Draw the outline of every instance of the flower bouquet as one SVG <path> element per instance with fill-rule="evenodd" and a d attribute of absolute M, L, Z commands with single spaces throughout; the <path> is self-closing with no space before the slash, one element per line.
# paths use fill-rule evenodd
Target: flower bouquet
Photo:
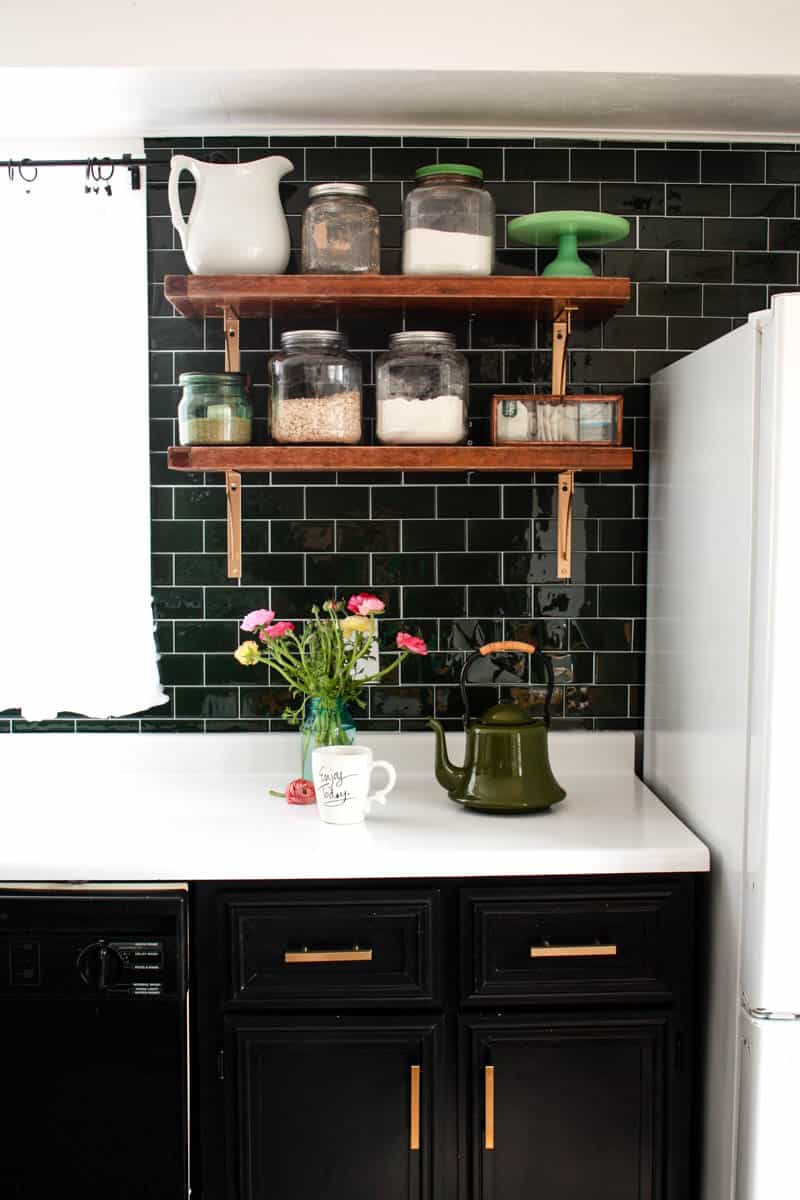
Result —
<path fill-rule="evenodd" d="M 376 631 L 376 619 L 386 608 L 378 596 L 359 592 L 346 602 L 331 600 L 312 608 L 312 615 L 299 634 L 291 621 L 276 620 L 273 610 L 261 609 L 248 613 L 241 622 L 241 630 L 255 634 L 255 639 L 244 641 L 233 655 L 244 666 L 266 663 L 285 679 L 296 704 L 285 709 L 281 716 L 291 724 L 300 725 L 302 732 L 302 761 L 301 780 L 311 781 L 311 751 L 316 746 L 351 744 L 356 734 L 349 706 L 367 707 L 363 692 L 365 686 L 376 682 L 394 670 L 409 654 L 426 655 L 428 650 L 425 640 L 400 631 L 396 637 L 397 656 L 386 667 L 372 674 L 356 673 L 357 665 L 370 655 Z M 286 794 L 292 803 L 313 802 L 313 787 L 299 788 L 294 780 Z"/>

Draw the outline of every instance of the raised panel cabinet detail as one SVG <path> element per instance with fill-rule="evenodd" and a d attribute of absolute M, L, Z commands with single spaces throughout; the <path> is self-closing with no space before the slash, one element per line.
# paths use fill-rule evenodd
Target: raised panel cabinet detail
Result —
<path fill-rule="evenodd" d="M 679 883 L 659 885 L 560 889 L 547 888 L 465 889 L 462 895 L 462 999 L 469 1004 L 549 1005 L 562 1000 L 626 1003 L 665 1003 L 685 988 L 691 963 L 690 891 Z"/>
<path fill-rule="evenodd" d="M 350 1017 L 233 1017 L 226 1019 L 226 1040 L 235 1069 L 228 1085 L 228 1106 L 235 1113 L 236 1191 L 241 1200 L 379 1200 L 436 1200 L 433 1185 L 436 1154 L 440 1019 Z"/>
<path fill-rule="evenodd" d="M 232 899 L 227 903 L 231 951 L 229 1001 L 237 1005 L 317 1007 L 332 1004 L 346 1004 L 350 1007 L 399 1006 L 429 1006 L 437 1001 L 435 939 L 437 935 L 438 895 L 433 891 L 398 894 L 387 890 L 366 896 L 341 891 L 322 898 L 319 893 L 283 893 L 275 897 Z"/>
<path fill-rule="evenodd" d="M 464 1074 L 470 1085 L 463 1097 L 466 1141 L 464 1160 L 471 1175 L 469 1193 L 473 1200 L 507 1200 L 511 1197 L 540 1197 L 552 1200 L 654 1200 L 663 1195 L 665 1065 L 669 1018 L 663 1017 L 556 1016 L 546 1017 L 467 1018 L 462 1029 Z M 486 1092 L 489 1072 L 491 1095 L 488 1106 Z M 491 1121 L 491 1138 L 487 1138 L 487 1115 Z"/>

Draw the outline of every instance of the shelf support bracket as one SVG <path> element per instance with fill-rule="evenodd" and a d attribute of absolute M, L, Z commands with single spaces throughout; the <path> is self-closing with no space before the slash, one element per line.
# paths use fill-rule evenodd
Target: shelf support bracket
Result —
<path fill-rule="evenodd" d="M 565 394 L 568 380 L 567 363 L 567 353 L 568 341 L 571 330 L 572 313 L 577 311 L 577 305 L 566 304 L 555 314 L 553 322 L 552 350 L 552 395 L 560 396 Z"/>
<path fill-rule="evenodd" d="M 236 471 L 230 470 L 225 473 L 227 516 L 227 573 L 229 578 L 240 579 L 242 574 L 241 557 L 241 474 Z"/>
<path fill-rule="evenodd" d="M 237 372 L 241 370 L 240 360 L 239 317 L 233 307 L 226 305 L 223 308 L 223 315 L 225 366 L 225 372 Z"/>
<path fill-rule="evenodd" d="M 570 579 L 572 572 L 572 537 L 574 482 L 575 471 L 568 470 L 558 473 L 557 492 L 557 578 L 562 579 Z"/>

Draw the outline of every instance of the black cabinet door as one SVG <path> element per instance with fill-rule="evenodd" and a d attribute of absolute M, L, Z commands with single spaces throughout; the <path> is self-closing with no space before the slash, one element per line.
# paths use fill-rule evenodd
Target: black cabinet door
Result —
<path fill-rule="evenodd" d="M 665 1140 L 666 1061 L 669 1038 L 669 1017 L 657 1015 L 640 1017 L 544 1016 L 465 1018 L 461 1031 L 463 1075 L 470 1082 L 462 1097 L 462 1194 L 474 1200 L 508 1200 L 532 1196 L 540 1200 L 662 1200 L 666 1197 Z"/>
<path fill-rule="evenodd" d="M 234 1068 L 227 1080 L 231 1146 L 229 1194 L 239 1200 L 433 1200 L 442 1193 L 434 1184 L 440 1167 L 437 1156 L 437 1115 L 441 1106 L 441 1024 L 435 1019 L 332 1016 L 312 1018 L 258 1016 L 226 1017 L 226 1062 Z"/>

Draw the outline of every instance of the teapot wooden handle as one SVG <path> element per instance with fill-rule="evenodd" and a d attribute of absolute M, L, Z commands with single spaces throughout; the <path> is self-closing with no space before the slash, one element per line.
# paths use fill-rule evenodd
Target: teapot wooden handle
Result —
<path fill-rule="evenodd" d="M 519 641 L 511 640 L 503 641 L 488 643 L 479 648 L 479 652 L 481 656 L 486 656 L 493 653 L 506 650 L 510 650 L 533 654 L 537 653 L 537 647 L 531 644 Z"/>
<path fill-rule="evenodd" d="M 540 658 L 544 666 L 546 677 L 546 692 L 543 718 L 546 726 L 550 726 L 550 708 L 555 688 L 554 670 L 550 656 L 544 653 L 537 647 L 529 643 L 510 640 L 486 644 L 467 656 L 460 675 L 460 688 L 463 710 L 463 722 L 466 727 L 471 717 L 467 684 L 467 679 L 470 668 L 478 659 L 505 650 L 523 652 Z"/>

